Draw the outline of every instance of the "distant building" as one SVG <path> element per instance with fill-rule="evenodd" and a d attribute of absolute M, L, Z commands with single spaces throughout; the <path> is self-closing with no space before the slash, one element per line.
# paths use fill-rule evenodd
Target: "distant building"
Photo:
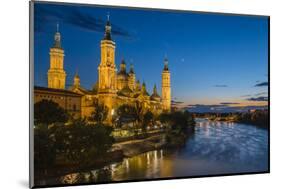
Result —
<path fill-rule="evenodd" d="M 134 105 L 138 102 L 147 110 L 149 110 L 155 114 L 158 114 L 164 111 L 168 112 L 171 111 L 171 93 L 170 72 L 168 68 L 168 59 L 165 57 L 164 64 L 164 68 L 162 72 L 162 97 L 158 94 L 156 86 L 155 84 L 151 96 L 147 91 L 145 83 L 140 84 L 140 80 L 136 80 L 136 75 L 132 64 L 130 67 L 129 72 L 127 72 L 125 60 L 123 58 L 118 71 L 115 64 L 115 43 L 112 39 L 111 34 L 111 25 L 109 19 L 108 19 L 106 24 L 104 37 L 100 42 L 101 54 L 100 63 L 98 67 L 98 79 L 96 84 L 94 84 L 92 89 L 88 90 L 81 86 L 79 74 L 77 72 L 73 79 L 73 85 L 68 90 L 74 94 L 79 94 L 81 97 L 81 117 L 90 117 L 94 109 L 94 100 L 97 100 L 107 106 L 109 110 L 108 120 L 110 121 L 113 115 L 115 114 L 118 107 L 124 104 Z M 66 74 L 64 70 L 64 51 L 61 46 L 61 36 L 57 28 L 55 35 L 54 45 L 50 50 L 50 68 L 48 71 L 48 88 L 57 89 L 65 89 L 65 82 Z"/>

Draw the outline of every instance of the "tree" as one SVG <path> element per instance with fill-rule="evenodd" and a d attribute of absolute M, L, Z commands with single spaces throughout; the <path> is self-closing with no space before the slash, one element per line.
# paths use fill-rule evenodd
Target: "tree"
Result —
<path fill-rule="evenodd" d="M 136 119 L 135 110 L 133 106 L 126 104 L 119 106 L 116 113 L 118 118 L 117 118 L 120 123 L 123 124 L 133 122 L 135 122 Z"/>
<path fill-rule="evenodd" d="M 39 124 L 34 130 L 34 160 L 35 170 L 44 170 L 49 167 L 50 168 L 55 165 L 56 156 L 56 152 L 55 143 L 51 138 L 51 132 L 45 124 Z"/>
<path fill-rule="evenodd" d="M 93 102 L 94 110 L 91 116 L 90 120 L 95 121 L 97 123 L 101 123 L 105 121 L 107 117 L 108 113 L 108 107 L 102 103 L 101 103 L 97 100 L 96 100 Z"/>
<path fill-rule="evenodd" d="M 53 123 L 59 122 L 64 123 L 67 121 L 69 116 L 68 116 L 67 112 L 56 103 L 50 100 L 43 100 L 34 104 L 34 117 L 35 125 L 40 124 L 44 124 L 49 125 Z"/>
<path fill-rule="evenodd" d="M 162 121 L 161 122 L 166 124 L 166 138 L 168 145 L 169 146 L 173 147 L 174 146 L 179 146 L 184 145 L 185 142 L 187 137 L 191 135 L 194 131 L 195 126 L 195 122 L 193 116 L 187 111 L 183 112 L 177 111 L 176 112 L 166 113 L 161 114 L 158 118 Z"/>
<path fill-rule="evenodd" d="M 61 134 L 57 138 L 58 142 L 64 151 L 64 153 L 69 160 L 80 164 L 86 164 L 91 163 L 93 159 L 97 159 L 104 157 L 106 153 L 111 147 L 114 141 L 112 134 L 111 136 L 112 131 L 112 127 L 106 125 L 100 124 L 96 124 L 94 125 L 88 124 L 83 120 L 77 120 L 70 125 L 66 126 L 64 131 L 59 133 Z"/>
<path fill-rule="evenodd" d="M 59 156 L 62 157 L 71 162 L 81 166 L 91 163 L 96 162 L 92 160 L 98 160 L 106 155 L 107 152 L 111 147 L 114 141 L 114 137 L 111 135 L 113 129 L 109 126 L 101 124 L 90 124 L 83 119 L 77 119 L 72 122 L 68 125 L 60 125 L 56 124 L 52 127 L 43 132 L 35 132 L 39 134 L 36 140 L 36 145 L 35 152 L 39 155 L 37 159 L 40 165 L 41 158 L 46 163 L 44 164 L 51 163 L 49 166 L 50 167 L 55 164 L 55 158 Z M 43 167 L 47 168 L 46 166 Z"/>
<path fill-rule="evenodd" d="M 147 111 L 143 116 L 142 129 L 143 132 L 146 132 L 147 127 L 153 120 L 154 116 L 152 112 L 151 111 Z"/>

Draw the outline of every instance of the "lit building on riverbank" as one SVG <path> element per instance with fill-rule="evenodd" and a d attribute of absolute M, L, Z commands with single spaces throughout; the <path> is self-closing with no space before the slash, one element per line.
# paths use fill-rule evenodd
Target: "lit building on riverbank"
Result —
<path fill-rule="evenodd" d="M 139 103 L 146 110 L 148 110 L 155 114 L 159 114 L 164 111 L 169 112 L 171 109 L 171 95 L 170 72 L 168 66 L 168 59 L 165 57 L 164 66 L 162 73 L 162 84 L 161 88 L 162 96 L 159 95 L 155 84 L 151 96 L 149 93 L 144 82 L 141 84 L 136 75 L 133 65 L 131 65 L 129 70 L 127 73 L 126 63 L 124 59 L 120 63 L 119 69 L 117 69 L 115 62 L 115 53 L 116 45 L 111 36 L 111 25 L 108 17 L 105 29 L 104 37 L 101 41 L 100 46 L 101 50 L 100 57 L 100 63 L 98 67 L 98 81 L 94 84 L 92 89 L 88 90 L 81 86 L 80 78 L 77 72 L 73 79 L 73 85 L 68 90 L 77 94 L 81 95 L 81 117 L 90 117 L 94 109 L 93 105 L 95 100 L 107 106 L 109 110 L 108 119 L 110 122 L 118 107 L 125 104 L 132 105 Z M 64 70 L 64 51 L 61 46 L 61 35 L 57 28 L 54 45 L 50 50 L 50 68 L 48 72 L 48 87 L 55 89 L 65 89 L 66 72 Z"/>

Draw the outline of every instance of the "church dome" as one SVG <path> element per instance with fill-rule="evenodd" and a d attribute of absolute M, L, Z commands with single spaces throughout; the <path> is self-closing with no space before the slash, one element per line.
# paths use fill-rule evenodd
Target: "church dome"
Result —
<path fill-rule="evenodd" d="M 122 80 L 127 81 L 129 76 L 128 74 L 124 73 L 118 73 L 117 75 L 117 79 L 120 80 Z"/>
<path fill-rule="evenodd" d="M 129 75 L 127 74 L 126 69 L 126 64 L 124 59 L 122 59 L 122 61 L 120 65 L 119 72 L 117 74 L 118 78 L 124 78 L 124 79 L 128 78 Z"/>

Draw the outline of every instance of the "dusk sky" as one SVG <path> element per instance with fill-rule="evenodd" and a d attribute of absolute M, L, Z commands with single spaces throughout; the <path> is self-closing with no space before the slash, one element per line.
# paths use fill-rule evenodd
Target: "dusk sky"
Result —
<path fill-rule="evenodd" d="M 210 110 L 218 108 L 232 108 L 236 106 L 267 106 L 268 94 L 268 17 L 248 16 L 240 16 L 187 12 L 117 8 L 85 6 L 59 5 L 40 3 L 35 3 L 35 85 L 47 86 L 47 72 L 49 68 L 49 50 L 52 46 L 57 22 L 62 38 L 62 46 L 65 51 L 64 67 L 67 74 L 67 82 L 68 88 L 73 82 L 73 78 L 77 69 L 81 80 L 81 85 L 90 90 L 98 78 L 97 71 L 100 59 L 100 42 L 104 34 L 104 26 L 109 12 L 112 26 L 112 37 L 116 44 L 116 56 L 115 63 L 118 68 L 122 58 L 126 61 L 128 70 L 130 63 L 133 63 L 137 79 L 145 82 L 150 94 L 155 83 L 160 94 L 161 92 L 161 73 L 164 65 L 163 61 L 166 54 L 169 61 L 169 67 L 171 74 L 172 98 L 181 107 L 192 105 L 193 108 Z"/>

